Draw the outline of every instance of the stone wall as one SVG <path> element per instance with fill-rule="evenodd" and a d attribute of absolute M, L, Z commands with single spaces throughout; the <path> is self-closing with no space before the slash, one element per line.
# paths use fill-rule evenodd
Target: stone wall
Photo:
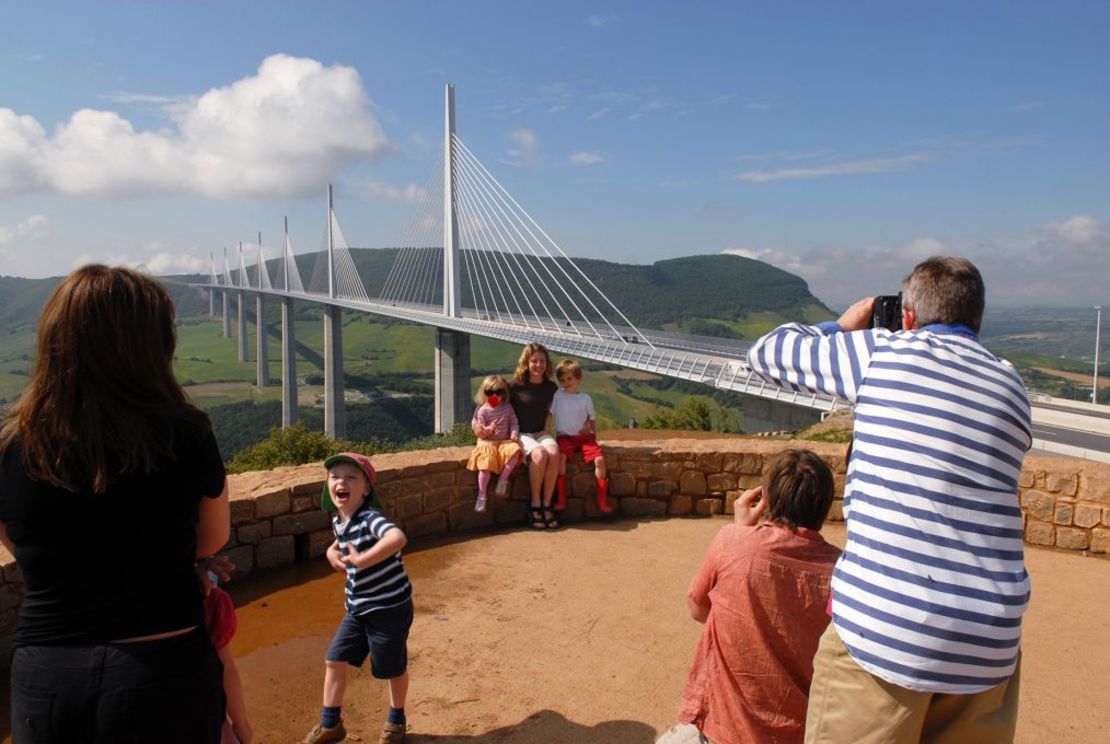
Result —
<path fill-rule="evenodd" d="M 672 439 L 655 443 L 617 442 L 606 445 L 611 497 L 621 516 L 674 516 L 731 514 L 733 501 L 745 489 L 759 484 L 770 456 L 793 442 L 734 438 L 721 440 Z M 379 493 L 387 513 L 411 538 L 451 532 L 480 531 L 524 524 L 529 499 L 526 474 L 518 468 L 508 499 L 492 499 L 486 513 L 475 513 L 476 475 L 464 469 L 470 448 L 443 449 L 375 456 Z M 319 464 L 230 476 L 232 537 L 224 551 L 236 564 L 238 576 L 321 556 L 332 540 L 328 516 L 318 508 L 325 472 Z M 1025 539 L 1029 543 L 1106 557 L 1110 554 L 1110 464 L 1027 456 L 1018 492 L 1025 517 Z M 10 554 L 0 546 L 0 639 L 10 638 L 23 592 L 22 577 Z M 568 475 L 570 498 L 564 522 L 598 517 L 592 470 L 571 466 Z M 806 443 L 829 463 L 836 477 L 837 495 L 830 517 L 840 519 L 845 463 L 843 445 Z"/>

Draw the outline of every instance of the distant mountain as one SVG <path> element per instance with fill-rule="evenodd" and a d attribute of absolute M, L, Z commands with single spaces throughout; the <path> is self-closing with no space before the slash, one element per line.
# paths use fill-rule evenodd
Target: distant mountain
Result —
<path fill-rule="evenodd" d="M 626 316 L 637 326 L 739 338 L 750 337 L 783 320 L 804 320 L 814 322 L 835 317 L 810 291 L 803 279 L 765 263 L 737 256 L 720 254 L 671 259 L 648 265 L 631 265 L 593 259 L 575 258 L 575 262 Z M 60 279 L 56 278 L 38 280 L 0 277 L 0 329 L 33 324 L 47 297 Z M 400 249 L 351 249 L 352 258 L 371 298 L 380 294 Z M 186 286 L 188 282 L 207 281 L 207 276 L 187 275 L 163 278 L 177 302 L 178 317 L 185 318 L 207 314 L 208 302 L 204 292 Z M 304 284 L 309 285 L 318 254 L 297 255 L 298 270 Z M 753 314 L 770 315 L 752 330 L 745 323 Z M 266 265 L 271 277 L 277 277 L 281 262 L 275 259 Z M 253 266 L 247 270 L 252 283 L 257 280 Z"/>

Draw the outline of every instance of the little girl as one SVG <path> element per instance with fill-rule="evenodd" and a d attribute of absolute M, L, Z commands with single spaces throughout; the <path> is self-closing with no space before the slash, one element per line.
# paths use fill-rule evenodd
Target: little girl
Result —
<path fill-rule="evenodd" d="M 478 406 L 470 423 L 479 441 L 467 464 L 468 470 L 477 470 L 479 487 L 475 508 L 478 513 L 486 510 L 488 484 L 493 473 L 500 473 L 495 493 L 499 498 L 507 495 L 510 475 L 520 460 L 522 449 L 519 443 L 519 427 L 517 417 L 509 401 L 508 383 L 501 376 L 490 375 L 483 380 L 474 399 Z"/>

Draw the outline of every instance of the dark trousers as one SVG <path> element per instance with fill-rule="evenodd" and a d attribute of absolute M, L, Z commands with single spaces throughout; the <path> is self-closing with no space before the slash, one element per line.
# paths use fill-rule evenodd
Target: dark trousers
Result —
<path fill-rule="evenodd" d="M 73 647 L 25 646 L 13 650 L 11 672 L 12 744 L 219 744 L 226 705 L 222 684 L 222 665 L 206 634 L 200 629 L 182 636 L 154 641 Z"/>

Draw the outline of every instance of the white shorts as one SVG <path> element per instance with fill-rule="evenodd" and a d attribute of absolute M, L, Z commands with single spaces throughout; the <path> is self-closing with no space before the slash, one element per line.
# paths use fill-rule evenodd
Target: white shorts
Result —
<path fill-rule="evenodd" d="M 537 432 L 532 434 L 520 433 L 520 443 L 523 449 L 525 456 L 529 456 L 534 449 L 541 446 L 553 455 L 558 454 L 558 447 L 554 438 L 548 432 Z"/>

